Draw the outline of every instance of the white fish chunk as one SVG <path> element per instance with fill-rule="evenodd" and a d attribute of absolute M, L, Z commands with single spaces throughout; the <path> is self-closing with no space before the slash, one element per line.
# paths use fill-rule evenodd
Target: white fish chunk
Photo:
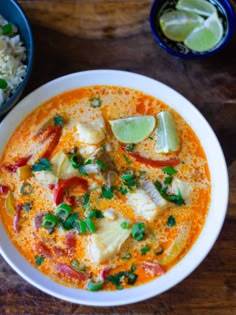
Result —
<path fill-rule="evenodd" d="M 66 179 L 75 176 L 79 176 L 78 169 L 75 169 L 71 164 L 69 160 L 69 158 L 64 152 L 60 151 L 59 152 L 55 154 L 51 160 L 53 172 L 57 177 L 61 179 Z"/>
<path fill-rule="evenodd" d="M 193 188 L 191 184 L 189 182 L 183 181 L 177 178 L 174 178 L 168 191 L 173 194 L 178 195 L 179 191 L 180 192 L 182 196 L 185 201 L 189 202 L 190 196 L 190 194 Z"/>
<path fill-rule="evenodd" d="M 146 192 L 142 189 L 137 189 L 136 192 L 126 194 L 127 199 L 126 203 L 133 208 L 134 211 L 136 216 L 140 216 L 144 218 L 148 221 L 152 221 L 157 215 L 158 213 L 158 209 L 156 205 L 150 198 Z"/>
<path fill-rule="evenodd" d="M 83 142 L 89 144 L 97 144 L 101 142 L 101 141 L 105 139 L 105 125 L 103 120 L 101 117 L 89 123 L 81 123 L 77 124 L 77 128 L 78 138 L 80 142 Z"/>
<path fill-rule="evenodd" d="M 42 171 L 34 172 L 35 178 L 38 182 L 39 184 L 43 186 L 47 186 L 53 184 L 55 185 L 58 181 L 58 178 L 50 171 L 44 171 L 44 170 Z"/>
<path fill-rule="evenodd" d="M 118 254 L 122 246 L 127 239 L 131 233 L 131 229 L 125 229 L 121 228 L 120 224 L 126 220 L 121 217 L 113 221 L 104 218 L 99 221 L 96 226 L 96 232 L 91 235 L 89 244 L 88 249 L 88 254 L 92 262 L 96 264 L 102 263 Z"/>

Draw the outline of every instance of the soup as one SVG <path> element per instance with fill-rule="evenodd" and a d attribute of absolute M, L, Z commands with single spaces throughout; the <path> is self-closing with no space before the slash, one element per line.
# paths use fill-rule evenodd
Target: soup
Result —
<path fill-rule="evenodd" d="M 136 90 L 114 86 L 92 86 L 66 92 L 47 101 L 29 114 L 13 133 L 2 155 L 0 167 L 0 216 L 7 233 L 14 244 L 25 258 L 36 268 L 55 281 L 67 286 L 93 291 L 102 290 L 118 290 L 140 285 L 163 275 L 184 257 L 194 243 L 202 229 L 209 209 L 211 188 L 209 170 L 205 154 L 197 137 L 191 128 L 178 113 L 159 100 Z"/>

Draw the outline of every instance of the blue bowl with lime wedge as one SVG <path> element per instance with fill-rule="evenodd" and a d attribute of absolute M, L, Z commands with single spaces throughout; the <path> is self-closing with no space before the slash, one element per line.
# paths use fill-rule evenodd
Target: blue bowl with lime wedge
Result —
<path fill-rule="evenodd" d="M 235 29 L 235 13 L 230 1 L 224 0 L 155 0 L 151 8 L 150 15 L 150 24 L 153 35 L 160 46 L 169 53 L 175 56 L 187 59 L 196 59 L 210 56 L 220 51 L 228 44 L 232 37 Z"/>

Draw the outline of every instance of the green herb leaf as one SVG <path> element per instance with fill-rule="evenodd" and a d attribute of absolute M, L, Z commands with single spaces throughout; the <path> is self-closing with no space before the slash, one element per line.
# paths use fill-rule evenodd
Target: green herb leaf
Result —
<path fill-rule="evenodd" d="M 2 26 L 2 35 L 8 35 L 12 33 L 13 29 L 13 24 L 11 23 L 9 23 Z"/>
<path fill-rule="evenodd" d="M 116 274 L 112 275 L 111 275 L 106 278 L 106 280 L 110 282 L 114 285 L 115 285 L 118 290 L 124 289 L 123 288 L 121 284 L 123 280 L 121 279 L 126 278 L 126 280 L 127 284 L 132 285 L 136 282 L 138 275 L 137 275 L 132 272 L 126 271 L 122 271 Z"/>
<path fill-rule="evenodd" d="M 32 170 L 35 172 L 41 171 L 43 170 L 52 171 L 52 165 L 48 159 L 46 158 L 39 158 L 37 162 L 35 162 L 32 166 Z"/>
<path fill-rule="evenodd" d="M 111 199 L 114 197 L 113 188 L 114 187 L 110 186 L 103 185 L 102 188 L 102 194 L 101 196 L 102 198 Z"/>
<path fill-rule="evenodd" d="M 83 166 L 80 166 L 78 170 L 79 170 L 79 173 L 85 176 L 88 176 L 88 174 L 85 170 Z"/>
<path fill-rule="evenodd" d="M 170 227 L 172 227 L 176 225 L 176 221 L 175 217 L 171 215 L 171 216 L 168 217 L 167 221 L 167 225 Z"/>
<path fill-rule="evenodd" d="M 136 145 L 137 144 L 129 143 L 131 144 L 127 144 L 125 148 L 126 151 L 128 152 L 132 152 L 134 149 Z"/>
<path fill-rule="evenodd" d="M 106 164 L 104 163 L 100 160 L 96 160 L 95 162 L 104 172 L 106 168 Z"/>
<path fill-rule="evenodd" d="M 128 190 L 123 186 L 122 185 L 119 189 L 119 192 L 124 195 L 126 195 L 128 192 Z"/>
<path fill-rule="evenodd" d="M 185 200 L 184 200 L 180 191 L 179 189 L 178 194 L 178 195 L 171 194 L 167 194 L 167 187 L 163 188 L 162 187 L 161 183 L 157 180 L 156 179 L 155 185 L 158 190 L 164 199 L 165 199 L 179 206 L 183 205 L 185 204 Z"/>
<path fill-rule="evenodd" d="M 79 215 L 78 213 L 75 213 L 71 215 L 64 221 L 60 219 L 59 220 L 63 229 L 68 230 L 70 230 L 74 228 L 75 226 L 75 224 L 78 219 Z"/>
<path fill-rule="evenodd" d="M 42 256 L 35 256 L 35 261 L 36 265 L 41 266 L 42 262 L 43 264 L 44 258 L 43 256 Z"/>
<path fill-rule="evenodd" d="M 147 252 L 151 250 L 151 247 L 148 245 L 145 246 L 140 249 L 141 255 L 146 255 Z"/>
<path fill-rule="evenodd" d="M 129 165 L 133 162 L 130 160 L 129 159 L 124 153 L 123 156 L 127 164 Z"/>
<path fill-rule="evenodd" d="M 84 210 L 88 210 L 90 206 L 90 202 L 89 201 L 90 197 L 90 193 L 87 193 L 83 195 L 83 201 L 82 206 Z"/>
<path fill-rule="evenodd" d="M 132 257 L 130 253 L 128 253 L 121 258 L 124 260 L 128 260 Z"/>
<path fill-rule="evenodd" d="M 167 174 L 171 176 L 172 175 L 176 174 L 177 172 L 172 166 L 168 166 L 161 169 Z"/>
<path fill-rule="evenodd" d="M 143 222 L 142 222 L 135 224 L 132 228 L 132 229 L 131 233 L 133 238 L 134 238 L 138 241 L 141 241 L 144 237 L 145 233 L 144 235 L 145 229 L 145 223 Z"/>
<path fill-rule="evenodd" d="M 76 260 L 72 261 L 71 265 L 72 269 L 76 270 L 74 271 L 82 272 L 86 271 L 86 266 L 85 264 L 81 266 L 81 264 L 79 260 L 75 259 Z"/>
<path fill-rule="evenodd" d="M 6 89 L 8 85 L 6 80 L 5 80 L 1 78 L 0 79 L 0 89 Z"/>
<path fill-rule="evenodd" d="M 64 123 L 63 117 L 59 115 L 57 116 L 56 116 L 52 119 L 54 119 L 54 124 L 55 126 L 59 126 L 63 127 Z"/>
<path fill-rule="evenodd" d="M 173 179 L 173 177 L 171 176 L 169 176 L 165 178 L 164 183 L 166 185 L 170 185 Z"/>

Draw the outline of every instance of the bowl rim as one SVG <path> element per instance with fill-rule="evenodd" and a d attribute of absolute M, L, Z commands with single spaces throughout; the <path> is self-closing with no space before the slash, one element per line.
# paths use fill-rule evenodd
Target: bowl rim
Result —
<path fill-rule="evenodd" d="M 196 54 L 184 54 L 173 49 L 166 44 L 165 43 L 158 34 L 155 23 L 157 6 L 160 1 L 161 0 L 154 0 L 153 4 L 152 4 L 149 16 L 149 22 L 152 34 L 160 46 L 166 51 L 170 54 L 179 57 L 186 59 L 199 59 L 207 57 L 215 54 L 222 50 L 230 41 L 235 31 L 236 22 L 236 18 L 234 8 L 230 1 L 223 0 L 219 1 L 220 0 L 215 0 L 216 2 L 220 2 L 220 3 L 224 8 L 227 14 L 228 22 L 228 31 L 224 39 L 220 45 L 210 51 L 200 53 L 195 55 Z"/>
<path fill-rule="evenodd" d="M 91 70 L 70 74 L 53 80 L 36 89 L 23 99 L 19 103 L 3 120 L 0 126 L 0 154 L 12 133 L 24 118 L 33 110 L 41 104 L 52 97 L 66 91 L 81 87 L 97 85 L 112 85 L 136 89 L 160 99 L 174 109 L 190 124 L 200 140 L 207 156 L 208 161 L 211 174 L 212 186 L 212 199 L 210 208 L 203 229 L 198 238 L 189 251 L 177 264 L 164 275 L 143 285 L 125 290 L 108 292 L 99 291 L 95 293 L 79 289 L 71 289 L 54 282 L 31 265 L 26 260 L 18 251 L 8 237 L 1 221 L 0 224 L 0 253 L 11 267 L 23 278 L 31 284 L 42 291 L 60 299 L 75 303 L 92 306 L 112 306 L 125 305 L 145 300 L 162 293 L 170 289 L 192 273 L 207 255 L 213 246 L 221 230 L 225 217 L 227 208 L 229 188 L 227 168 L 223 152 L 214 132 L 206 120 L 193 104 L 180 94 L 168 86 L 158 81 L 142 75 L 130 72 L 115 70 Z M 207 233 L 209 229 L 212 233 Z"/>
<path fill-rule="evenodd" d="M 29 79 L 32 72 L 33 65 L 34 59 L 34 51 L 35 51 L 33 35 L 31 26 L 28 18 L 24 10 L 20 4 L 15 0 L 10 0 L 10 1 L 21 14 L 22 18 L 22 19 L 27 27 L 29 35 L 29 45 L 30 49 L 31 50 L 27 49 L 27 67 L 25 76 L 23 80 L 16 89 L 14 93 L 1 105 L 0 110 L 0 115 L 2 116 L 4 115 L 10 110 L 14 107 L 15 104 L 14 99 L 17 102 L 27 83 Z M 21 37 L 21 42 L 22 40 L 22 35 Z M 25 47 L 27 48 L 25 44 L 24 42 Z M 21 35 L 20 31 L 19 34 Z"/>

